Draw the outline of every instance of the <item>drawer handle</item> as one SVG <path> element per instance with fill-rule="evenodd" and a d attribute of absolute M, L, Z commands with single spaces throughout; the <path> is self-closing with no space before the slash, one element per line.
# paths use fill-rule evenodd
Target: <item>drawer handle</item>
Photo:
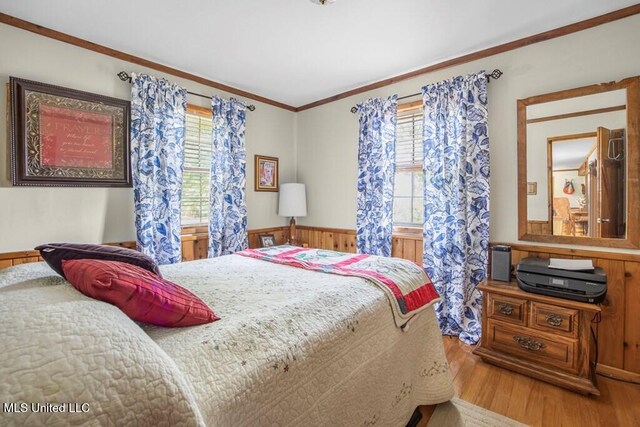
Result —
<path fill-rule="evenodd" d="M 513 306 L 510 304 L 502 303 L 498 305 L 498 311 L 503 314 L 509 316 L 513 313 Z"/>
<path fill-rule="evenodd" d="M 522 347 L 528 350 L 534 351 L 538 351 L 546 347 L 543 342 L 534 340 L 533 338 L 520 336 L 515 335 L 517 336 L 513 336 L 514 341 Z"/>
<path fill-rule="evenodd" d="M 557 314 L 550 313 L 546 313 L 546 322 L 550 325 L 556 327 L 560 326 L 562 324 L 563 320 L 562 316 Z"/>

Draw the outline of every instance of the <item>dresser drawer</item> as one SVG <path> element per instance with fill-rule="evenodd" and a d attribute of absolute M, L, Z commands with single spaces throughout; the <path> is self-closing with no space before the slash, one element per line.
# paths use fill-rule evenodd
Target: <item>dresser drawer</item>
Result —
<path fill-rule="evenodd" d="M 577 310 L 560 307 L 536 302 L 531 302 L 531 318 L 528 326 L 537 329 L 557 333 L 568 336 L 577 337 L 579 314 Z"/>
<path fill-rule="evenodd" d="M 495 294 L 487 294 L 488 299 L 487 304 L 489 318 L 508 322 L 521 325 L 526 325 L 527 319 L 527 302 L 526 300 Z"/>
<path fill-rule="evenodd" d="M 577 364 L 575 360 L 577 353 L 577 340 L 564 339 L 539 333 L 530 328 L 515 326 L 489 320 L 488 341 L 489 348 L 526 359 L 536 363 L 546 364 L 572 372 L 577 372 Z"/>

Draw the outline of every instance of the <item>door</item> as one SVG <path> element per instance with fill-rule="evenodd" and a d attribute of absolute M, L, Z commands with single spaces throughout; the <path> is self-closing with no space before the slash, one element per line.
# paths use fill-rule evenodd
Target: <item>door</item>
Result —
<path fill-rule="evenodd" d="M 598 211 L 597 207 L 599 202 L 598 201 L 598 167 L 597 152 L 596 155 L 596 159 L 590 162 L 588 161 L 587 169 L 588 171 L 586 181 L 587 186 L 586 191 L 586 207 L 588 214 L 588 237 L 597 237 L 596 235 L 599 231 L 597 226 Z"/>
<path fill-rule="evenodd" d="M 625 235 L 624 205 L 625 193 L 625 168 L 626 146 L 623 130 L 610 130 L 599 126 L 597 130 L 598 146 L 598 202 L 596 208 L 596 237 L 609 238 L 619 238 Z"/>

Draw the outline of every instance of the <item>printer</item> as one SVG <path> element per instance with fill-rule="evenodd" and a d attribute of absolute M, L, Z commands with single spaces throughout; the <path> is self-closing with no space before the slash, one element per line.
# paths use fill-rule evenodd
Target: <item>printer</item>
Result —
<path fill-rule="evenodd" d="M 524 258 L 517 265 L 516 273 L 517 283 L 520 289 L 529 292 L 590 303 L 599 303 L 604 300 L 607 289 L 607 277 L 603 269 L 599 268 L 579 271 L 575 270 L 566 270 L 549 267 L 549 259 L 535 258 Z"/>

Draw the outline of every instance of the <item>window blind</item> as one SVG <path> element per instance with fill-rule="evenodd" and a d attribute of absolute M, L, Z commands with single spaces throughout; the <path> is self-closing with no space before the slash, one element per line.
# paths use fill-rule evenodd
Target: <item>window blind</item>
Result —
<path fill-rule="evenodd" d="M 210 204 L 210 173 L 212 149 L 212 118 L 201 113 L 188 110 L 186 116 L 185 154 L 183 178 L 181 217 L 183 225 L 203 224 L 208 223 Z"/>
<path fill-rule="evenodd" d="M 398 171 L 421 170 L 423 161 L 423 113 L 421 108 L 419 109 L 414 109 L 404 112 L 398 114 L 396 133 L 396 168 Z"/>
<path fill-rule="evenodd" d="M 399 227 L 421 227 L 423 220 L 423 175 L 422 171 L 423 157 L 423 114 L 422 107 L 399 110 L 397 119 L 396 138 L 396 169 L 394 189 L 394 204 L 393 208 L 394 226 Z"/>

